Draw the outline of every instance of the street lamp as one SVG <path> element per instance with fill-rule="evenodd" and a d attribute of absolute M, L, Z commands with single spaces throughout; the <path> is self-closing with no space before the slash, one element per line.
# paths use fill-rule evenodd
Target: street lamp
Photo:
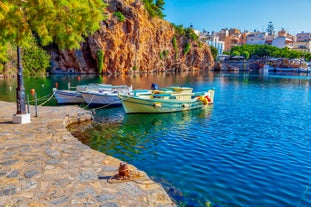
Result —
<path fill-rule="evenodd" d="M 17 79 L 16 96 L 17 110 L 16 114 L 13 115 L 13 123 L 19 124 L 23 124 L 30 123 L 30 114 L 28 113 L 29 114 L 26 113 L 25 98 L 25 90 L 23 82 L 23 70 L 21 62 L 21 57 L 20 48 L 21 47 L 17 46 Z"/>

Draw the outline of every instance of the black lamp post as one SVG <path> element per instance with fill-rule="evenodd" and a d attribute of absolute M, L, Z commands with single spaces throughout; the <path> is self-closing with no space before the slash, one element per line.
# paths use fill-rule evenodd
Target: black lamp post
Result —
<path fill-rule="evenodd" d="M 17 80 L 16 95 L 17 109 L 17 113 L 15 114 L 19 115 L 22 114 L 26 114 L 25 97 L 25 90 L 23 82 L 23 70 L 22 66 L 21 61 L 20 47 L 18 45 L 17 47 L 17 71 Z"/>

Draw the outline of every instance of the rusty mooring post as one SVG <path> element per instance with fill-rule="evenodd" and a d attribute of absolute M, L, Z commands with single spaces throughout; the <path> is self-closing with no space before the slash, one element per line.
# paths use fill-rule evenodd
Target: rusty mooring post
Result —
<path fill-rule="evenodd" d="M 129 172 L 127 163 L 123 162 L 124 163 L 120 163 L 120 165 L 118 171 L 119 174 L 118 174 L 120 177 L 129 176 Z"/>

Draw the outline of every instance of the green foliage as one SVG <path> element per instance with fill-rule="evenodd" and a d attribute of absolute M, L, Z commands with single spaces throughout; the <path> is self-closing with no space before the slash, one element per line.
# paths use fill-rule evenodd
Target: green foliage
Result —
<path fill-rule="evenodd" d="M 203 44 L 199 39 L 197 42 L 200 48 L 202 48 Z"/>
<path fill-rule="evenodd" d="M 274 27 L 271 21 L 270 21 L 268 25 L 266 30 L 269 35 L 272 35 L 274 31 Z"/>
<path fill-rule="evenodd" d="M 102 0 L 82 0 L 84 1 L 68 0 L 65 1 L 61 0 L 56 1 L 48 0 L 35 0 L 19 1 L 8 0 L 0 2 L 0 42 L 10 42 L 20 46 L 24 47 L 33 34 L 40 39 L 41 45 L 48 45 L 54 41 L 61 49 L 67 48 L 70 49 L 79 48 L 83 38 L 94 32 L 100 28 L 100 21 L 105 20 L 104 12 L 106 4 L 104 4 Z"/>
<path fill-rule="evenodd" d="M 233 52 L 237 51 L 238 52 L 244 56 L 243 52 L 244 53 L 248 52 L 249 53 L 249 57 L 266 57 L 285 58 L 303 58 L 303 57 L 307 60 L 309 60 L 310 53 L 305 53 L 287 49 L 289 48 L 283 48 L 281 49 L 273 46 L 267 45 L 243 45 L 241 46 L 237 46 L 232 48 L 230 54 L 233 55 Z"/>
<path fill-rule="evenodd" d="M 151 17 L 153 17 L 157 16 L 161 18 L 164 18 L 165 16 L 162 11 L 164 10 L 164 4 L 165 4 L 164 0 L 155 0 L 155 3 L 154 0 L 143 0 L 143 1 L 145 5 L 145 7 Z"/>
<path fill-rule="evenodd" d="M 102 73 L 103 71 L 103 66 L 104 54 L 103 50 L 97 50 L 96 55 L 97 56 L 98 68 L 99 73 Z"/>
<path fill-rule="evenodd" d="M 186 36 L 193 41 L 196 40 L 198 40 L 199 37 L 198 36 L 194 31 L 192 28 L 187 28 L 186 30 L 185 28 Z"/>
<path fill-rule="evenodd" d="M 164 58 L 167 58 L 169 53 L 169 51 L 168 50 L 164 50 L 163 53 Z"/>
<path fill-rule="evenodd" d="M 46 69 L 49 67 L 50 63 L 50 57 L 46 52 L 45 50 L 39 47 L 34 39 L 33 39 L 28 43 L 29 45 L 28 47 L 24 47 L 22 51 L 22 60 L 23 70 L 25 75 L 33 75 L 44 74 L 46 73 Z"/>
<path fill-rule="evenodd" d="M 192 28 L 184 28 L 183 25 L 175 25 L 174 23 L 170 24 L 173 26 L 175 30 L 178 35 L 185 36 L 189 39 L 193 41 L 199 39 L 198 35 L 196 34 Z"/>
<path fill-rule="evenodd" d="M 224 51 L 223 54 L 228 55 L 230 55 L 230 52 L 226 51 Z"/>
<path fill-rule="evenodd" d="M 124 22 L 125 20 L 125 18 L 123 14 L 119 11 L 115 12 L 114 11 L 114 16 L 116 16 L 120 22 Z"/>
<path fill-rule="evenodd" d="M 170 24 L 174 27 L 174 28 L 177 34 L 180 35 L 185 35 L 186 33 L 185 34 L 185 30 L 183 26 L 184 25 L 176 25 L 173 23 Z"/>
<path fill-rule="evenodd" d="M 191 49 L 191 45 L 188 41 L 187 44 L 186 44 L 184 49 L 183 52 L 184 55 L 188 55 L 187 54 L 190 50 Z"/>
<path fill-rule="evenodd" d="M 178 56 L 178 50 L 177 39 L 175 35 L 172 40 L 172 42 L 175 52 L 175 60 L 177 60 Z"/>
<path fill-rule="evenodd" d="M 231 56 L 240 56 L 241 53 L 238 51 L 233 51 L 232 53 L 231 51 Z"/>
<path fill-rule="evenodd" d="M 211 52 L 214 59 L 216 59 L 216 58 L 218 54 L 218 49 L 216 47 L 212 46 L 210 46 Z"/>
<path fill-rule="evenodd" d="M 4 70 L 4 64 L 8 61 L 7 52 L 7 46 L 5 45 L 0 45 L 0 74 L 2 74 Z"/>
<path fill-rule="evenodd" d="M 244 59 L 249 59 L 250 55 L 251 54 L 247 51 L 244 51 L 240 54 L 246 58 Z"/>
<path fill-rule="evenodd" d="M 169 51 L 167 50 L 162 50 L 164 51 L 160 52 L 160 57 L 161 61 L 162 59 L 166 59 L 168 56 Z"/>
<path fill-rule="evenodd" d="M 139 70 L 137 69 L 139 68 L 135 65 L 134 67 L 133 65 L 133 71 Z"/>

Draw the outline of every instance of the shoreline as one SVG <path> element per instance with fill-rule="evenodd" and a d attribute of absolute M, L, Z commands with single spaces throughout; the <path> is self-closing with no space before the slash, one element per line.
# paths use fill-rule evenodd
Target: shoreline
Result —
<path fill-rule="evenodd" d="M 12 124 L 12 116 L 16 111 L 16 103 L 0 101 L 0 206 L 94 206 L 176 206 L 160 184 L 153 182 L 145 172 L 137 170 L 134 166 L 129 165 L 129 169 L 138 173 L 139 177 L 133 181 L 108 183 L 109 179 L 117 173 L 121 161 L 115 158 L 100 152 L 94 150 L 83 144 L 69 132 L 66 128 L 69 124 L 82 122 L 92 120 L 92 114 L 77 106 L 59 106 L 55 107 L 45 106 L 38 107 L 38 117 L 33 117 L 34 110 L 34 106 L 30 107 L 32 114 L 31 123 L 22 125 L 18 124 Z"/>

